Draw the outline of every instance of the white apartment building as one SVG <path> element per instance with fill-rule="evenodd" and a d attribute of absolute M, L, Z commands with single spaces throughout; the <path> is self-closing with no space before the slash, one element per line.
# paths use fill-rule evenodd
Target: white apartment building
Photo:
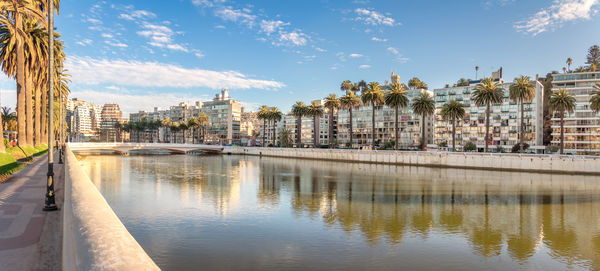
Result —
<path fill-rule="evenodd" d="M 84 141 L 98 136 L 100 129 L 102 106 L 96 105 L 77 98 L 67 100 L 66 113 L 67 132 L 71 140 Z"/>
<path fill-rule="evenodd" d="M 565 152 L 581 154 L 589 153 L 596 154 L 600 154 L 600 119 L 597 114 L 591 110 L 589 100 L 595 84 L 600 83 L 600 72 L 581 72 L 577 73 L 554 74 L 552 83 L 553 85 L 553 91 L 562 88 L 566 89 L 576 97 L 576 106 L 574 112 L 565 116 L 564 120 L 565 138 Z M 552 119 L 552 145 L 560 145 L 560 118 L 555 114 Z"/>
<path fill-rule="evenodd" d="M 452 123 L 441 118 L 441 107 L 450 100 L 457 100 L 465 106 L 465 115 L 463 119 L 457 121 L 456 130 L 456 144 L 458 149 L 462 148 L 466 142 L 470 141 L 476 144 L 478 149 L 482 150 L 485 146 L 485 106 L 477 107 L 471 95 L 480 80 L 470 82 L 465 86 L 459 86 L 447 87 L 434 90 L 434 98 L 436 106 L 434 142 L 439 145 L 444 143 L 450 146 L 452 141 Z M 496 80 L 501 83 L 500 87 L 504 89 L 503 103 L 491 106 L 490 113 L 490 137 L 489 148 L 493 151 L 497 146 L 501 146 L 505 151 L 509 151 L 515 144 L 519 143 L 520 105 L 509 99 L 509 88 L 512 82 L 504 82 L 500 76 Z M 525 142 L 535 149 L 543 149 L 543 85 L 535 80 L 535 98 L 529 103 L 524 104 Z"/>

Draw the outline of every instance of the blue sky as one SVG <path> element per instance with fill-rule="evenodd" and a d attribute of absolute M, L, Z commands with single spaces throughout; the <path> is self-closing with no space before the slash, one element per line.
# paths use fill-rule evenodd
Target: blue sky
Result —
<path fill-rule="evenodd" d="M 600 42 L 599 0 L 563 0 L 377 1 L 373 0 L 337 1 L 235 1 L 231 0 L 111 1 L 61 0 L 61 14 L 56 19 L 56 26 L 66 44 L 67 67 L 72 75 L 71 95 L 100 104 L 116 102 L 127 112 L 150 110 L 156 105 L 163 108 L 181 101 L 208 100 L 223 87 L 230 89 L 231 96 L 253 108 L 265 104 L 287 111 L 294 102 L 300 100 L 307 102 L 334 93 L 341 95 L 340 82 L 344 80 L 385 81 L 392 71 L 400 75 L 403 82 L 416 75 L 435 89 L 463 78 L 475 78 L 475 65 L 480 66 L 480 78 L 503 66 L 505 81 L 522 74 L 531 76 L 561 69 L 567 57 L 574 58 L 574 66 L 583 65 L 587 48 Z M 14 81 L 1 77 L 2 105 L 14 106 Z"/>

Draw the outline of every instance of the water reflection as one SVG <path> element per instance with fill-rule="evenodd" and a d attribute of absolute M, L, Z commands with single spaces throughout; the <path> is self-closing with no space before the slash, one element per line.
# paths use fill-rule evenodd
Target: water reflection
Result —
<path fill-rule="evenodd" d="M 559 269 L 600 268 L 600 185 L 598 177 L 423 168 L 250 157 L 222 156 L 197 157 L 191 156 L 86 156 L 81 159 L 81 163 L 119 216 L 159 265 L 166 268 L 193 269 L 193 265 L 182 266 L 174 262 L 183 258 L 218 269 L 279 269 L 283 268 L 360 269 L 367 266 L 379 269 L 415 268 L 420 269 L 515 269 L 526 268 Z M 175 231 L 171 237 L 151 236 L 156 228 Z M 218 253 L 237 254 L 239 262 L 223 265 L 228 259 Z M 183 245 L 194 252 L 184 255 L 174 247 Z M 194 230 L 187 223 L 210 226 Z M 437 257 L 437 263 L 427 262 L 432 257 Z M 169 247 L 155 248 L 160 242 Z M 200 251 L 205 258 L 197 257 L 196 251 Z M 246 250 L 240 249 L 235 246 L 248 246 Z M 176 238 L 191 238 L 197 242 Z M 141 224 L 148 226 L 139 230 Z"/>

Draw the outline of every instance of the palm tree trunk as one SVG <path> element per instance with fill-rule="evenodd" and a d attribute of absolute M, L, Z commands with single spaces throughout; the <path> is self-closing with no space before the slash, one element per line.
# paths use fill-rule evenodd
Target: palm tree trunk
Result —
<path fill-rule="evenodd" d="M 486 130 L 485 137 L 485 152 L 488 152 L 489 134 L 489 126 L 490 104 L 488 103 L 486 107 L 486 121 L 485 125 L 486 127 L 485 132 Z"/>
<path fill-rule="evenodd" d="M 375 149 L 375 105 L 373 102 L 372 107 L 372 149 Z"/>
<path fill-rule="evenodd" d="M 395 111 L 395 150 L 398 150 L 399 140 L 398 120 L 398 106 L 396 106 Z"/>
<path fill-rule="evenodd" d="M 456 151 L 455 144 L 455 140 L 456 142 L 455 137 L 456 125 L 456 121 L 454 118 L 452 121 L 452 151 L 454 152 Z"/>
<path fill-rule="evenodd" d="M 34 105 L 34 111 L 35 109 L 34 116 L 34 145 L 38 147 L 41 143 L 42 145 L 41 136 L 41 104 L 41 92 L 42 88 L 37 87 L 35 91 L 34 100 L 35 104 Z"/>
<path fill-rule="evenodd" d="M 262 147 L 265 147 L 266 145 L 265 137 L 266 135 L 266 119 L 267 118 L 263 119 L 263 134 Z"/>
<path fill-rule="evenodd" d="M 351 149 L 353 145 L 353 123 L 352 112 L 352 108 L 349 108 L 349 124 L 350 124 L 349 128 L 350 132 L 349 131 L 350 138 L 349 140 L 350 146 Z"/>
<path fill-rule="evenodd" d="M 297 139 L 297 147 L 300 148 L 301 148 L 302 143 L 301 140 L 302 121 L 301 118 L 302 118 L 301 116 L 297 118 L 297 135 L 296 133 Z"/>
<path fill-rule="evenodd" d="M 2 132 L 3 135 L 4 130 L 4 126 L 2 120 L 2 115 L 0 112 L 0 127 L 2 130 L 0 132 Z M 0 142 L 0 151 L 5 151 L 5 147 L 4 142 Z"/>
<path fill-rule="evenodd" d="M 40 127 L 41 133 L 41 139 L 42 143 L 47 143 L 48 139 L 47 140 L 48 134 L 47 125 L 43 124 L 47 123 L 48 115 L 47 117 L 48 111 L 48 92 L 43 89 L 45 88 L 41 88 L 41 97 L 42 95 L 40 108 L 41 110 L 41 123 Z"/>
<path fill-rule="evenodd" d="M 329 148 L 333 148 L 333 122 L 334 112 L 333 107 L 331 110 L 330 108 L 329 126 L 329 131 L 328 135 L 329 139 Z"/>
<path fill-rule="evenodd" d="M 273 120 L 273 147 L 276 147 L 276 122 L 277 121 Z"/>
<path fill-rule="evenodd" d="M 564 154 L 564 118 L 564 112 L 562 112 L 560 118 L 560 154 Z"/>
<path fill-rule="evenodd" d="M 24 45 L 22 41 L 17 43 L 17 67 L 16 71 L 17 95 L 17 122 L 18 132 L 17 137 L 19 146 L 24 146 L 27 144 L 26 125 L 26 104 L 25 100 L 26 100 L 25 72 Z M 22 17 L 20 12 L 15 12 L 15 21 L 17 30 L 23 30 L 23 22 Z"/>
<path fill-rule="evenodd" d="M 521 109 L 520 116 L 521 120 L 520 121 L 520 142 L 519 140 L 520 148 L 520 153 L 523 153 L 524 135 L 523 127 L 524 125 L 524 107 L 522 97 L 520 100 L 521 106 L 520 104 Z"/>
<path fill-rule="evenodd" d="M 319 124 L 319 118 L 318 116 L 314 116 L 313 125 L 314 123 L 313 132 L 313 147 L 316 148 L 317 148 L 318 142 L 319 130 L 318 132 Z"/>
<path fill-rule="evenodd" d="M 33 86 L 32 75 L 29 71 L 29 69 L 26 69 L 26 83 L 25 96 L 26 108 L 25 106 L 26 112 L 26 132 L 27 142 L 26 140 L 27 145 L 33 145 L 34 143 L 33 138 L 34 134 L 33 109 L 33 103 L 32 105 L 33 100 L 32 95 L 33 97 Z"/>
<path fill-rule="evenodd" d="M 422 130 L 421 148 L 423 150 L 425 150 L 426 142 L 425 144 L 426 137 L 425 120 L 426 117 L 425 114 L 422 114 L 422 124 L 421 122 Z"/>

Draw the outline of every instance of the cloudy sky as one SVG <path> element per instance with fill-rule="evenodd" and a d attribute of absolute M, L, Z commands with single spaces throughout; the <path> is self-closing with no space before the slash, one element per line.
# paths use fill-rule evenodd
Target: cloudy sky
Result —
<path fill-rule="evenodd" d="M 221 88 L 229 88 L 232 96 L 252 108 L 265 104 L 287 111 L 294 102 L 300 100 L 305 102 L 326 96 L 330 93 L 342 94 L 338 87 L 342 80 L 385 81 L 392 71 L 400 75 L 403 82 L 416 75 L 434 88 L 455 82 L 461 77 L 474 78 L 476 64 L 480 67 L 479 75 L 488 75 L 502 66 L 507 79 L 523 74 L 533 76 L 561 69 L 567 57 L 574 58 L 574 66 L 583 65 L 587 47 L 600 43 L 600 0 L 479 0 L 449 1 L 445 0 L 393 1 L 358 0 L 352 1 L 317 0 L 289 1 L 178 0 L 164 1 L 132 0 L 112 1 L 62 0 L 60 14 L 56 19 L 56 26 L 66 44 L 67 62 L 66 67 L 72 75 L 72 95 L 98 104 L 119 103 L 124 111 L 150 110 L 155 106 L 164 108 L 182 101 L 210 100 Z M 1 75 L 0 82 L 2 105 L 15 108 L 14 81 Z"/>

